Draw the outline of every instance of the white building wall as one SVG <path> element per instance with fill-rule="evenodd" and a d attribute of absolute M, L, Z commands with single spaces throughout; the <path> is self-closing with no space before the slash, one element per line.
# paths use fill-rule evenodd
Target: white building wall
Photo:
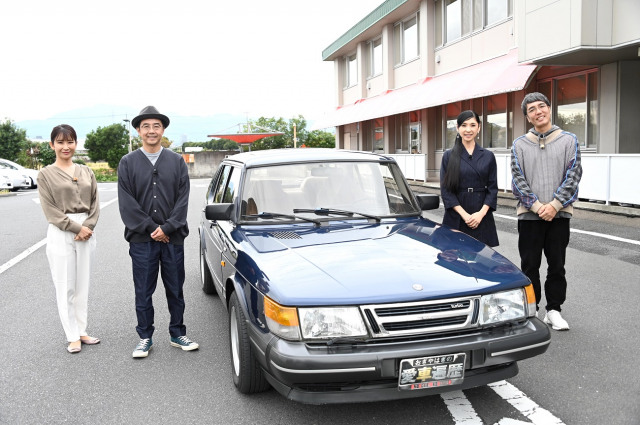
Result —
<path fill-rule="evenodd" d="M 513 20 L 509 19 L 491 28 L 461 39 L 444 47 L 437 50 L 435 54 L 440 57 L 440 63 L 436 61 L 435 70 L 437 75 L 443 74 L 491 59 L 505 54 L 515 46 L 515 38 L 513 34 Z"/>

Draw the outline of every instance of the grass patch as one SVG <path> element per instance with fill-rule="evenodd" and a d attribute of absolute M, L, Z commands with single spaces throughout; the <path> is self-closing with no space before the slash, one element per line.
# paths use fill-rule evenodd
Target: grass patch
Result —
<path fill-rule="evenodd" d="M 90 164 L 88 164 L 93 171 L 96 178 L 97 182 L 117 182 L 118 178 L 116 170 L 109 168 L 98 168 L 94 169 Z"/>

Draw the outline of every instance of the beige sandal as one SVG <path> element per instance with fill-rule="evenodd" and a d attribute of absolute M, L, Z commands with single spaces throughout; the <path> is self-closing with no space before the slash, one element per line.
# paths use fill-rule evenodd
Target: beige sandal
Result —
<path fill-rule="evenodd" d="M 92 337 L 88 336 L 84 337 L 86 338 L 81 337 L 80 340 L 82 344 L 91 345 L 99 344 L 101 342 L 99 338 Z"/>
<path fill-rule="evenodd" d="M 77 346 L 78 347 L 74 346 L 72 347 L 70 342 L 70 344 L 67 348 L 67 351 L 72 354 L 77 353 L 81 351 L 81 345 Z"/>

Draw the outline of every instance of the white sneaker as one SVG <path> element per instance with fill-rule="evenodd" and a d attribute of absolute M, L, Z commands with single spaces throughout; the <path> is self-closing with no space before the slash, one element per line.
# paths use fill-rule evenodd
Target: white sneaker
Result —
<path fill-rule="evenodd" d="M 543 321 L 552 327 L 552 329 L 559 331 L 565 330 L 569 330 L 569 326 L 566 320 L 563 319 L 559 311 L 555 310 L 549 310 L 546 315 Z"/>

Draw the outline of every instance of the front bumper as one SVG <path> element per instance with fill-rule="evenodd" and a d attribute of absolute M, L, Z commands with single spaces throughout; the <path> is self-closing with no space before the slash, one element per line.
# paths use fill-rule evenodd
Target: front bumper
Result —
<path fill-rule="evenodd" d="M 288 399 L 310 404 L 343 403 L 409 398 L 479 386 L 515 376 L 518 371 L 516 361 L 539 355 L 546 351 L 550 342 L 550 333 L 548 327 L 535 317 L 515 326 L 483 330 L 467 335 L 433 337 L 426 339 L 379 341 L 371 344 L 326 346 L 287 341 L 263 333 L 254 328 L 251 333 L 256 358 L 261 364 L 271 385 Z M 466 352 L 465 375 L 463 383 L 459 385 L 408 391 L 398 390 L 398 363 L 403 359 L 442 355 Z"/>

